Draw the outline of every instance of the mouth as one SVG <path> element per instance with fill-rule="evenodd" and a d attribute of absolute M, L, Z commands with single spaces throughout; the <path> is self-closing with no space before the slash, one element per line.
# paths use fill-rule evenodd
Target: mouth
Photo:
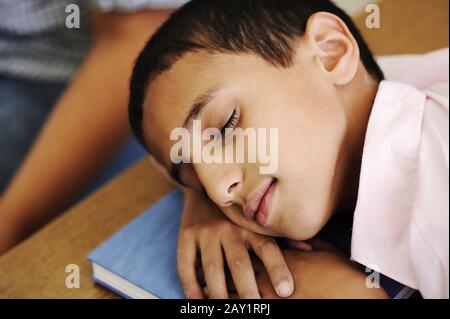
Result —
<path fill-rule="evenodd" d="M 266 181 L 249 199 L 246 207 L 244 211 L 245 215 L 250 218 L 256 220 L 256 222 L 262 226 L 267 226 L 269 220 L 272 203 L 272 199 L 274 190 L 276 186 L 276 179 L 272 178 L 272 179 Z"/>

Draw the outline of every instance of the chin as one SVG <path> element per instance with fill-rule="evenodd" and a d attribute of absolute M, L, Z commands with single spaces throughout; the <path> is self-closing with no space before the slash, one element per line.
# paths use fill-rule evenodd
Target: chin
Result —
<path fill-rule="evenodd" d="M 302 229 L 300 229 L 296 231 L 285 237 L 294 240 L 301 241 L 305 241 L 311 239 L 317 235 L 319 233 L 320 229 L 315 230 L 307 229 L 308 230 Z"/>
<path fill-rule="evenodd" d="M 306 223 L 304 218 L 299 217 L 296 221 L 287 226 L 289 227 L 285 237 L 294 240 L 299 240 L 303 241 L 308 240 L 316 236 L 324 226 L 326 222 L 321 219 L 315 218 L 317 219 L 312 219 Z"/>

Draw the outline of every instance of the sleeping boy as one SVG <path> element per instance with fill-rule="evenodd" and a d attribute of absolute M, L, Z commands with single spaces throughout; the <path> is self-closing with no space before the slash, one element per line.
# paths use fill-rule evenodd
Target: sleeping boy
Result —
<path fill-rule="evenodd" d="M 386 81 L 380 68 L 349 16 L 328 0 L 193 0 L 175 12 L 150 40 L 138 57 L 131 79 L 129 113 L 132 130 L 155 160 L 185 191 L 185 207 L 179 240 L 178 263 L 179 274 L 186 296 L 192 298 L 228 298 L 229 294 L 224 268 L 229 267 L 237 294 L 243 298 L 257 298 L 277 295 L 283 297 L 386 297 L 384 291 L 365 287 L 365 274 L 357 270 L 355 263 L 375 268 L 380 272 L 408 286 L 419 290 L 425 298 L 448 298 L 448 183 L 448 50 L 412 62 L 400 82 Z M 213 144 L 223 154 L 242 145 L 245 155 L 256 146 L 242 133 L 276 128 L 277 170 L 268 172 L 261 169 L 266 163 L 254 161 L 223 160 L 224 156 L 204 161 L 204 146 Z M 335 214 L 353 216 L 351 259 L 342 258 L 336 250 L 314 238 Z M 197 123 L 209 132 L 202 142 L 174 152 L 174 131 L 184 130 L 194 135 Z M 249 250 L 255 253 L 266 270 L 266 283 L 253 271 Z M 202 265 L 207 289 L 202 289 L 196 277 L 195 265 L 199 260 Z M 281 250 L 274 238 L 286 238 L 290 245 L 307 252 Z M 269 280 L 273 289 L 265 289 Z"/>

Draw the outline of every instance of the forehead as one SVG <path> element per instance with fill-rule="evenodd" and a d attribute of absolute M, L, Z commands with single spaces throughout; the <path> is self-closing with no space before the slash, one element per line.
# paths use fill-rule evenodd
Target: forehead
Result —
<path fill-rule="evenodd" d="M 267 63 L 260 58 L 248 55 L 222 54 L 212 54 L 202 51 L 187 53 L 173 65 L 171 69 L 156 77 L 147 90 L 146 99 L 144 103 L 143 126 L 145 139 L 150 151 L 158 161 L 165 165 L 169 165 L 169 150 L 173 142 L 170 138 L 170 133 L 174 128 L 182 127 L 191 106 L 195 99 L 211 90 L 221 87 L 242 87 L 243 83 L 262 68 L 267 67 Z"/>

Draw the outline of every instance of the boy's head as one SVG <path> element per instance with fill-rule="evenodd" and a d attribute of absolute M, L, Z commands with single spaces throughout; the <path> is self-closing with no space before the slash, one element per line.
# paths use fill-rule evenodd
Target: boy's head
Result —
<path fill-rule="evenodd" d="M 373 87 L 383 78 L 383 74 L 350 18 L 330 1 L 322 0 L 193 0 L 174 13 L 146 45 L 137 60 L 131 80 L 129 114 L 132 128 L 136 136 L 166 170 L 185 185 L 204 190 L 231 220 L 244 227 L 260 233 L 297 239 L 306 239 L 315 235 L 328 220 L 342 198 L 341 190 L 346 181 L 347 168 L 351 160 L 351 154 L 360 143 L 357 137 L 364 127 L 356 122 L 365 116 L 361 107 L 371 103 L 372 94 L 367 94 L 366 88 Z M 170 157 L 171 148 L 175 142 L 170 140 L 172 129 L 185 126 L 192 130 L 192 118 L 200 119 L 203 128 L 278 128 L 278 169 L 273 175 L 259 175 L 260 163 L 209 164 L 199 163 L 174 165 Z M 234 146 L 225 144 L 223 148 Z"/>

